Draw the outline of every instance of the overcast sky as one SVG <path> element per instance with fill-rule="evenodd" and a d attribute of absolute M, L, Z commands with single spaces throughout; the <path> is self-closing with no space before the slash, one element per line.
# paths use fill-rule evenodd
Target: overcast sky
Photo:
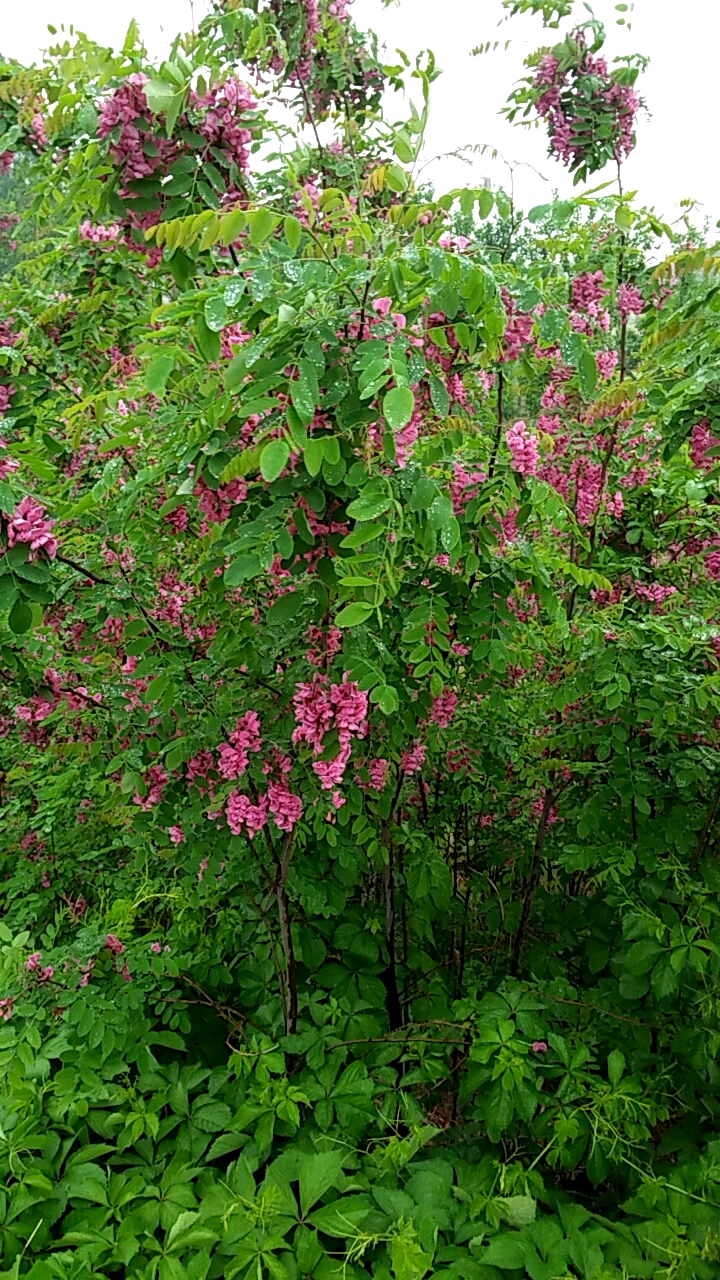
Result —
<path fill-rule="evenodd" d="M 554 186 L 563 194 L 572 189 L 561 166 L 547 157 L 543 133 L 511 127 L 497 114 L 515 80 L 522 74 L 523 57 L 544 40 L 552 44 L 553 33 L 544 34 L 538 19 L 517 19 L 498 25 L 504 14 L 499 0 L 403 0 L 384 10 L 380 0 L 354 0 L 354 20 L 375 30 L 392 58 L 398 45 L 411 55 L 431 46 L 444 73 L 433 87 L 432 117 L 427 142 L 427 157 L 464 146 L 489 142 L 511 160 L 524 162 L 514 175 L 520 200 L 527 207 L 548 199 Z M 717 47 L 720 36 L 720 6 L 717 0 L 636 0 L 630 33 L 615 24 L 615 0 L 596 0 L 594 12 L 608 23 L 608 56 L 637 51 L 650 55 L 651 65 L 639 84 L 650 114 L 640 120 L 638 148 L 625 166 L 626 188 L 637 188 L 641 198 L 666 217 L 677 216 L 678 200 L 695 197 L 713 225 L 720 217 L 720 170 L 717 139 L 718 93 Z M 2 53 L 30 62 L 48 40 L 47 24 L 72 23 L 100 42 L 119 45 L 132 15 L 137 18 L 151 54 L 160 57 L 177 29 L 191 25 L 191 0 L 120 0 L 100 6 L 96 0 L 27 0 L 22 4 L 5 0 L 0 31 Z M 485 157 L 475 157 L 471 167 L 454 158 L 435 162 L 425 172 L 435 180 L 437 192 L 487 176 L 495 186 L 504 180 L 504 166 Z M 509 49 L 476 58 L 470 50 L 486 40 L 512 40 Z M 205 0 L 195 0 L 195 17 L 205 12 Z M 397 100 L 392 112 L 402 116 L 402 103 Z"/>

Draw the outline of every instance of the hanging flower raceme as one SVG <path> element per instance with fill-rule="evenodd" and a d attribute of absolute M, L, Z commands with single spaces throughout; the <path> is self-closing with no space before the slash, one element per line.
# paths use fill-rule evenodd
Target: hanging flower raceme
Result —
<path fill-rule="evenodd" d="M 512 457 L 513 468 L 522 475 L 536 475 L 538 466 L 539 454 L 538 443 L 536 437 L 530 433 L 525 422 L 520 420 L 506 431 L 506 441 Z"/>
<path fill-rule="evenodd" d="M 597 55 L 603 39 L 600 26 L 591 20 L 586 26 L 595 30 L 595 41 L 589 48 L 586 29 L 579 29 L 567 36 L 563 42 L 541 56 L 535 75 L 525 80 L 511 96 L 507 113 L 511 121 L 530 104 L 546 124 L 549 137 L 549 153 L 562 161 L 579 181 L 600 169 L 610 161 L 620 162 L 630 154 L 636 143 L 636 118 L 642 103 L 633 86 L 645 61 L 637 56 L 611 72 L 605 59 Z"/>
<path fill-rule="evenodd" d="M 38 553 L 43 550 L 51 559 L 57 555 L 58 543 L 52 532 L 55 521 L 48 517 L 43 506 L 27 494 L 18 505 L 12 515 L 6 516 L 8 541 L 10 547 L 24 543 L 30 546 L 30 559 L 35 559 Z"/>

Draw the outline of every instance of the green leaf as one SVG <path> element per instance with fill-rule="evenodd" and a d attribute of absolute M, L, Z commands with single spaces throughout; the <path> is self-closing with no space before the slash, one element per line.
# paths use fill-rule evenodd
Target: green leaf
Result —
<path fill-rule="evenodd" d="M 13 605 L 8 618 L 8 622 L 11 630 L 16 634 L 22 634 L 27 632 L 31 628 L 33 619 L 33 614 L 29 605 L 21 599 L 17 599 Z"/>
<path fill-rule="evenodd" d="M 288 621 L 299 612 L 307 598 L 301 591 L 287 593 L 281 596 L 275 601 L 266 614 L 266 621 L 274 625 Z"/>
<path fill-rule="evenodd" d="M 303 457 L 306 469 L 311 476 L 316 476 L 321 469 L 325 454 L 322 440 L 319 438 L 310 438 L 304 450 Z"/>
<path fill-rule="evenodd" d="M 240 556 L 229 565 L 224 574 L 225 585 L 231 588 L 237 587 L 243 582 L 258 576 L 261 571 L 260 560 L 258 554 L 248 554 Z"/>
<path fill-rule="evenodd" d="M 159 114 L 167 110 L 176 94 L 178 87 L 158 78 L 151 78 L 146 83 L 143 88 L 150 110 L 155 114 Z"/>
<path fill-rule="evenodd" d="M 429 373 L 429 380 L 431 399 L 434 407 L 437 413 L 441 418 L 446 418 L 449 412 L 450 404 L 449 396 L 445 384 L 435 374 Z"/>
<path fill-rule="evenodd" d="M 301 1213 L 304 1218 L 315 1203 L 336 1183 L 342 1172 L 343 1157 L 341 1153 L 331 1151 L 317 1154 L 307 1157 L 300 1171 L 299 1184 Z"/>
<path fill-rule="evenodd" d="M 247 366 L 246 359 L 243 353 L 240 353 L 231 360 L 227 368 L 224 381 L 226 390 L 230 391 L 234 390 L 242 385 L 247 375 Z"/>
<path fill-rule="evenodd" d="M 283 439 L 271 440 L 263 449 L 260 458 L 260 470 L 264 480 L 269 483 L 277 479 L 287 465 L 290 451 L 287 441 Z"/>
<path fill-rule="evenodd" d="M 360 522 L 373 520 L 388 510 L 391 504 L 391 499 L 389 495 L 369 495 L 361 494 L 358 498 L 353 500 L 347 507 L 346 512 L 349 517 Z"/>
<path fill-rule="evenodd" d="M 410 511 L 417 512 L 428 509 L 438 495 L 437 486 L 426 476 L 421 476 L 416 482 L 412 490 L 408 503 Z"/>
<path fill-rule="evenodd" d="M 208 327 L 203 316 L 197 315 L 195 323 L 195 329 L 198 346 L 206 361 L 213 364 L 220 358 L 221 350 L 221 344 L 219 336 Z"/>
<path fill-rule="evenodd" d="M 505 1233 L 491 1239 L 487 1248 L 480 1256 L 482 1262 L 489 1266 L 494 1266 L 510 1270 L 519 1270 L 524 1268 L 528 1250 L 534 1252 L 531 1242 L 518 1235 Z"/>
<path fill-rule="evenodd" d="M 209 1100 L 201 1099 L 193 1106 L 192 1117 L 193 1124 L 203 1131 L 212 1133 L 219 1132 L 228 1128 L 232 1118 L 232 1112 L 227 1104 L 216 1100 Z"/>
<path fill-rule="evenodd" d="M 8 515 L 12 515 L 16 507 L 16 498 L 9 484 L 0 480 L 0 510 Z"/>
<path fill-rule="evenodd" d="M 393 431 L 401 429 L 410 422 L 415 408 L 415 400 L 413 392 L 407 387 L 397 387 L 390 390 L 383 399 L 383 414 L 388 425 Z"/>
<path fill-rule="evenodd" d="M 630 231 L 635 221 L 635 213 L 628 205 L 623 203 L 616 208 L 615 215 L 615 221 L 617 226 L 623 231 Z"/>
<path fill-rule="evenodd" d="M 536 1220 L 537 1204 L 533 1197 L 526 1195 L 517 1195 L 503 1198 L 502 1202 L 510 1225 L 519 1228 L 525 1227 Z"/>
<path fill-rule="evenodd" d="M 361 625 L 367 621 L 374 611 L 374 606 L 366 602 L 355 602 L 346 606 L 336 615 L 335 624 L 341 628 L 346 628 Z"/>
<path fill-rule="evenodd" d="M 17 599 L 18 592 L 15 580 L 10 574 L 3 574 L 0 578 L 0 611 L 4 612 L 11 608 Z"/>
<path fill-rule="evenodd" d="M 618 1049 L 614 1049 L 608 1056 L 608 1077 L 611 1084 L 616 1085 L 618 1084 L 624 1072 L 625 1066 L 625 1058 L 622 1052 Z"/>
<path fill-rule="evenodd" d="M 280 218 L 265 207 L 249 212 L 248 219 L 250 230 L 249 236 L 251 245 L 256 248 L 260 247 L 274 232 L 280 222 Z"/>
<path fill-rule="evenodd" d="M 597 383 L 597 366 L 595 357 L 593 353 L 589 348 L 585 347 L 581 354 L 578 366 L 579 380 L 582 393 L 585 398 L 589 398 L 593 393 Z"/>
<path fill-rule="evenodd" d="M 160 398 L 164 396 L 167 382 L 175 367 L 175 360 L 170 354 L 158 354 L 151 362 L 146 371 L 145 382 L 148 392 Z"/>
<path fill-rule="evenodd" d="M 205 321 L 209 329 L 213 332 L 218 332 L 222 330 L 228 322 L 228 313 L 227 306 L 223 297 L 216 296 L 207 299 L 204 306 L 204 315 Z"/>
<path fill-rule="evenodd" d="M 308 1222 L 322 1232 L 340 1240 L 352 1238 L 360 1224 L 375 1207 L 369 1197 L 358 1195 L 352 1196 L 348 1195 L 332 1202 L 311 1213 Z"/>
<path fill-rule="evenodd" d="M 302 238 L 303 228 L 302 224 L 296 216 L 289 215 L 284 218 L 284 234 L 289 247 L 294 252 L 298 247 Z"/>

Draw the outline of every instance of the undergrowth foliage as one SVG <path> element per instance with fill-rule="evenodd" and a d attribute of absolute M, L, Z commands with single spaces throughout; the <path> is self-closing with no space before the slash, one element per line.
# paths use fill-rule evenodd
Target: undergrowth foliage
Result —
<path fill-rule="evenodd" d="M 384 65 L 342 0 L 227 0 L 153 69 L 133 25 L 117 55 L 82 36 L 55 45 L 39 68 L 1 65 L 0 568 L 0 1165 L 1 1276 L 50 1278 L 446 1280 L 713 1280 L 720 1262 L 719 980 L 720 470 L 720 255 L 685 222 L 670 228 L 617 183 L 522 213 L 506 192 L 463 188 L 437 199 L 415 179 L 436 71 L 432 57 Z M 633 149 L 640 58 L 610 69 L 594 19 L 533 56 L 508 109 L 535 111 L 554 152 L 582 179 Z M 509 11 L 535 11 L 554 30 L 573 5 L 508 0 Z M 406 86 L 414 101 L 392 122 L 382 90 Z"/>

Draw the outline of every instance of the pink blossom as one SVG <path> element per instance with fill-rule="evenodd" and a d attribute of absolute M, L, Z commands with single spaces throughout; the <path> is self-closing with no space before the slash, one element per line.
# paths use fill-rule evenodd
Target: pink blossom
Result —
<path fill-rule="evenodd" d="M 7 530 L 8 534 L 8 543 L 10 547 L 22 543 L 30 544 L 31 558 L 42 549 L 51 559 L 57 554 L 58 544 L 51 531 L 55 522 L 47 517 L 44 507 L 27 494 L 18 505 L 13 515 L 8 518 Z"/>
<path fill-rule="evenodd" d="M 442 728 L 448 727 L 455 713 L 459 701 L 458 695 L 448 690 L 446 690 L 433 701 L 430 713 L 430 720 Z"/>
<path fill-rule="evenodd" d="M 373 309 L 382 317 L 384 317 L 389 313 L 392 306 L 392 299 L 389 297 L 383 297 L 374 300 L 371 305 Z"/>
<path fill-rule="evenodd" d="M 617 297 L 617 306 L 622 322 L 625 323 L 631 314 L 639 315 L 642 311 L 644 307 L 644 302 L 641 294 L 636 286 L 623 283 L 618 286 Z"/>
<path fill-rule="evenodd" d="M 376 758 L 369 761 L 367 766 L 369 777 L 369 781 L 368 785 L 370 789 L 379 792 L 383 790 L 386 783 L 390 766 L 388 761 L 383 758 Z"/>
<path fill-rule="evenodd" d="M 689 442 L 690 456 L 692 461 L 695 466 L 705 472 L 709 471 L 720 461 L 719 457 L 707 457 L 709 449 L 720 449 L 720 440 L 712 435 L 708 419 L 704 418 L 693 426 Z"/>
<path fill-rule="evenodd" d="M 230 735 L 230 741 L 220 745 L 218 771 L 223 778 L 234 780 L 241 777 L 247 769 L 250 752 L 256 753 L 261 750 L 260 721 L 258 715 L 253 711 L 248 711 L 238 721 L 235 729 Z"/>
<path fill-rule="evenodd" d="M 604 273 L 599 270 L 593 273 L 582 274 L 574 279 L 572 283 L 572 306 L 578 311 L 583 312 L 595 320 L 599 316 L 600 302 L 610 292 L 604 285 Z"/>
<path fill-rule="evenodd" d="M 168 829 L 168 833 L 173 844 L 178 845 L 185 841 L 185 837 L 182 828 L 179 826 L 172 826 Z"/>
<path fill-rule="evenodd" d="M 519 311 L 517 303 L 504 286 L 501 292 L 507 319 L 506 327 L 502 342 L 500 361 L 505 362 L 516 359 L 521 355 L 524 347 L 528 346 L 532 343 L 533 335 L 534 317 L 532 313 Z"/>
<path fill-rule="evenodd" d="M 609 514 L 619 520 L 624 512 L 624 502 L 622 494 L 618 491 L 613 496 L 607 495 L 605 499 L 605 505 Z"/>
<path fill-rule="evenodd" d="M 25 968 L 30 972 L 37 972 L 39 971 L 42 959 L 42 952 L 35 952 L 30 955 L 25 963 Z"/>
<path fill-rule="evenodd" d="M 548 1044 L 544 1041 L 536 1041 L 532 1043 L 532 1051 L 538 1053 L 546 1053 L 548 1049 Z"/>
<path fill-rule="evenodd" d="M 539 456 L 537 439 L 529 433 L 526 423 L 520 420 L 506 431 L 506 441 L 511 452 L 513 468 L 522 475 L 536 475 Z"/>
<path fill-rule="evenodd" d="M 279 782 L 269 783 L 267 797 L 269 810 L 277 827 L 281 830 L 292 831 L 302 814 L 302 802 L 301 797 L 290 792 L 284 779 Z"/>
<path fill-rule="evenodd" d="M 162 947 L 159 941 L 154 941 L 150 946 L 150 951 L 155 954 L 160 954 L 162 951 Z"/>
<path fill-rule="evenodd" d="M 675 586 L 663 585 L 657 582 L 648 584 L 637 582 L 634 585 L 635 594 L 638 599 L 643 600 L 659 605 L 678 592 Z"/>
<path fill-rule="evenodd" d="M 158 805 L 162 799 L 164 787 L 168 780 L 168 774 L 162 765 L 151 765 L 147 771 L 143 780 L 147 790 L 144 798 L 137 792 L 133 798 L 135 803 L 145 812 Z"/>
<path fill-rule="evenodd" d="M 425 761 L 426 753 L 426 748 L 424 744 L 416 740 L 410 749 L 402 753 L 400 764 L 401 769 L 408 777 L 420 771 Z"/>
<path fill-rule="evenodd" d="M 602 379 L 606 380 L 610 378 L 614 372 L 619 360 L 619 356 L 617 350 L 596 351 L 596 361 L 599 375 Z"/>
<path fill-rule="evenodd" d="M 239 835 L 246 828 L 248 838 L 252 839 L 267 824 L 268 804 L 268 796 L 261 796 L 258 801 L 258 805 L 254 805 L 248 796 L 235 790 L 228 799 L 226 809 L 226 815 L 229 827 L 233 835 Z"/>
<path fill-rule="evenodd" d="M 323 790 L 331 790 L 342 783 L 346 767 L 350 757 L 351 747 L 347 744 L 342 746 L 337 756 L 329 761 L 314 761 L 312 767 L 320 781 Z"/>
<path fill-rule="evenodd" d="M 106 937 L 106 945 L 113 955 L 121 955 L 125 950 L 125 946 L 114 934 L 110 933 Z"/>

